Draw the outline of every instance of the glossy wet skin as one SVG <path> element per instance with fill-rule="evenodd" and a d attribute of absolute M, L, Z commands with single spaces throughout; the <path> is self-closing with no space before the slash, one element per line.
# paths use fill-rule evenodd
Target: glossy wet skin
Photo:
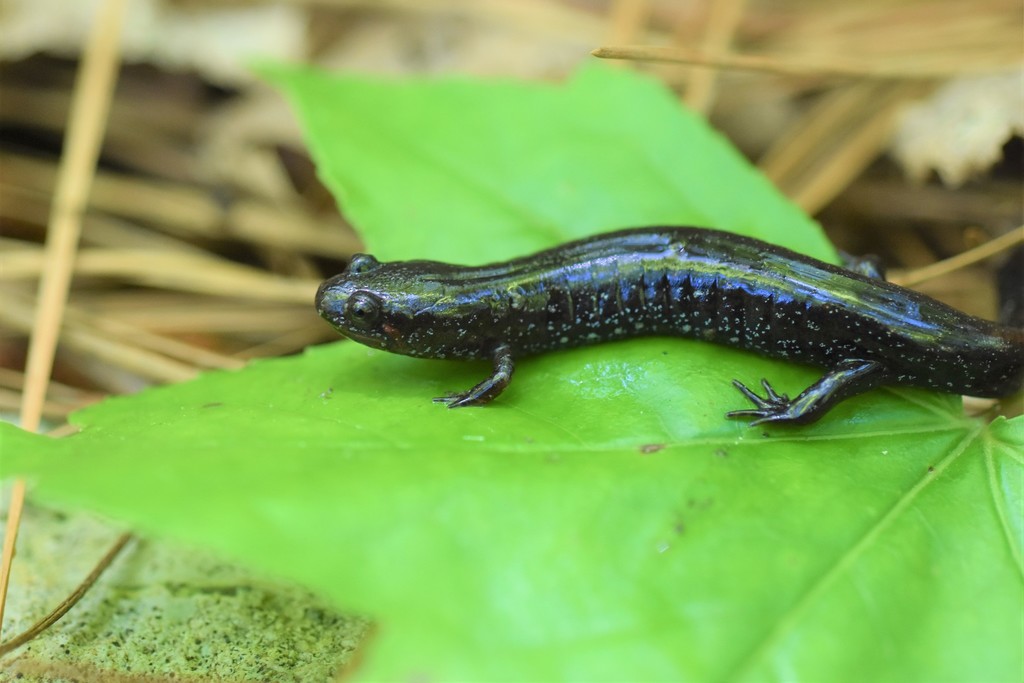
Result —
<path fill-rule="evenodd" d="M 922 386 L 952 392 L 992 397 L 1014 392 L 1024 380 L 1024 334 L 964 314 L 924 296 L 874 278 L 823 263 L 759 241 L 717 231 L 692 228 L 646 228 L 599 235 L 511 261 L 472 268 L 425 261 L 381 263 L 369 255 L 357 255 L 343 273 L 323 283 L 316 297 L 319 313 L 342 334 L 375 348 L 422 358 L 493 359 L 496 374 L 468 392 L 444 400 L 451 405 L 478 405 L 494 398 L 510 380 L 514 358 L 556 349 L 634 336 L 661 335 L 692 337 L 829 368 L 830 374 L 792 401 L 766 387 L 766 399 L 740 388 L 757 409 L 733 413 L 773 421 L 809 422 L 819 418 L 833 403 L 882 383 Z"/>

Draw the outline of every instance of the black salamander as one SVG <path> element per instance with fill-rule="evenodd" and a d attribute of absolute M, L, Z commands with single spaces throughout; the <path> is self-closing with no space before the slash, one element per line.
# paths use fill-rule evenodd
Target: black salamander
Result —
<path fill-rule="evenodd" d="M 629 337 L 657 335 L 690 337 L 749 350 L 768 356 L 826 367 L 826 374 L 792 400 L 762 379 L 763 396 L 736 380 L 734 384 L 754 407 L 727 413 L 728 417 L 753 418 L 751 424 L 815 422 L 840 401 L 884 384 L 921 387 L 952 393 L 995 398 L 1012 394 L 1024 385 L 1024 332 L 967 315 L 928 297 L 887 282 L 867 260 L 843 269 L 755 239 L 714 230 L 684 227 L 653 227 L 618 231 L 574 241 L 529 256 L 474 268 L 429 261 L 380 262 L 370 255 L 356 254 L 345 271 L 321 284 L 315 303 L 321 316 L 343 335 L 377 349 L 422 358 L 492 360 L 493 374 L 469 390 L 436 399 L 452 408 L 487 404 L 509 385 L 517 357 Z"/>

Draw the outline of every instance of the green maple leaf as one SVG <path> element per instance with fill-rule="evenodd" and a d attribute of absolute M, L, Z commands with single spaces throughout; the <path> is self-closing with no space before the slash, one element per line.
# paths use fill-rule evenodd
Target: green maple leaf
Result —
<path fill-rule="evenodd" d="M 275 575 L 299 580 L 378 623 L 361 676 L 368 680 L 762 680 L 1020 680 L 1022 672 L 1024 421 L 966 419 L 956 398 L 925 392 L 880 390 L 843 403 L 819 423 L 803 429 L 753 429 L 722 415 L 744 403 L 728 382 L 769 377 L 790 394 L 809 384 L 819 372 L 689 340 L 642 339 L 522 359 L 512 386 L 491 407 L 448 411 L 429 398 L 474 384 L 488 367 L 396 357 L 343 342 L 103 403 L 73 416 L 82 433 L 56 441 L 2 426 L 3 473 L 29 475 L 37 499 L 101 511 L 145 530 L 209 546 Z M 732 149 L 656 84 L 624 71 L 588 70 L 564 86 L 458 80 L 387 82 L 280 69 L 271 74 L 297 105 L 320 169 L 373 251 L 383 259 L 418 257 L 475 263 L 507 258 L 601 229 L 650 224 L 700 224 L 741 231 L 827 258 L 832 254 L 817 228 L 769 187 Z"/>

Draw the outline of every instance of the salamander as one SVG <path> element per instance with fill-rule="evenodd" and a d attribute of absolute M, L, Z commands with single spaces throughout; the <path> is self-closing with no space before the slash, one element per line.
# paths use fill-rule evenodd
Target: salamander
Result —
<path fill-rule="evenodd" d="M 367 254 L 355 254 L 344 272 L 323 282 L 315 296 L 318 313 L 341 334 L 374 348 L 420 358 L 491 360 L 492 374 L 469 390 L 434 399 L 452 408 L 488 404 L 509 385 L 518 357 L 624 338 L 654 335 L 688 337 L 745 349 L 767 356 L 825 367 L 825 374 L 792 400 L 762 379 L 762 395 L 735 379 L 733 383 L 752 406 L 729 412 L 726 417 L 751 419 L 750 423 L 814 423 L 842 400 L 883 385 L 902 385 L 984 397 L 1002 397 L 1020 390 L 1024 381 L 1024 332 L 968 315 L 921 294 L 889 283 L 869 260 L 835 266 L 762 241 L 712 229 L 685 227 L 651 227 L 616 231 L 574 241 L 514 260 L 473 267 L 421 260 L 382 262 Z"/>

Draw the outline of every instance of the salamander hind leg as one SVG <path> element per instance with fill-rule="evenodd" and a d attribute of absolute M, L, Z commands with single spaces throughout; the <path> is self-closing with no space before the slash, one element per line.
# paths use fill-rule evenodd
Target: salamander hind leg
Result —
<path fill-rule="evenodd" d="M 485 405 L 498 396 L 509 385 L 514 369 L 514 362 L 510 347 L 505 344 L 499 344 L 493 352 L 493 370 L 490 376 L 467 391 L 434 398 L 435 402 L 444 403 L 450 408 Z"/>
<path fill-rule="evenodd" d="M 873 279 L 886 280 L 886 269 L 881 259 L 875 255 L 854 256 L 845 252 L 839 251 L 843 266 L 847 269 Z"/>
<path fill-rule="evenodd" d="M 789 399 L 787 395 L 777 393 L 765 379 L 761 382 L 767 396 L 762 397 L 737 380 L 732 383 L 755 407 L 751 409 L 738 410 L 727 413 L 728 418 L 740 418 L 753 417 L 752 426 L 764 423 L 806 424 L 817 421 L 835 405 L 845 399 L 877 387 L 884 380 L 884 365 L 875 361 L 851 359 L 842 362 L 794 399 Z"/>

